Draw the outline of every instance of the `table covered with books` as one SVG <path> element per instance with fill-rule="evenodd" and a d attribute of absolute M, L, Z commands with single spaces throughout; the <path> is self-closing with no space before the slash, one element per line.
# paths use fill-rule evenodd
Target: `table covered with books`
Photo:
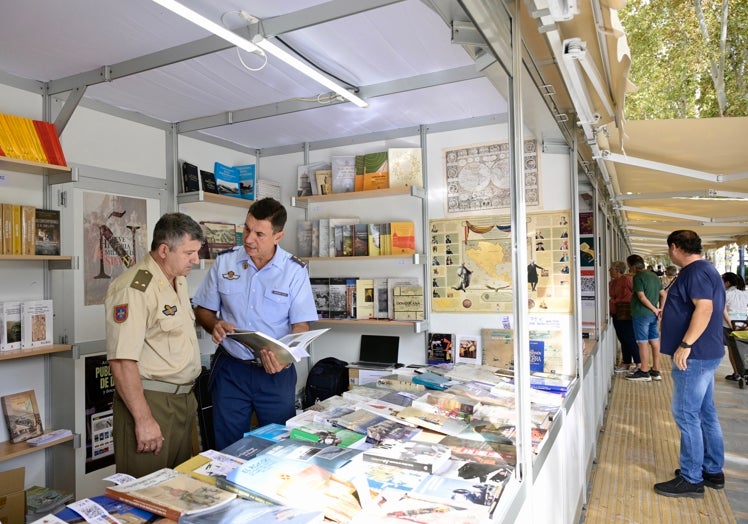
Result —
<path fill-rule="evenodd" d="M 206 450 L 172 470 L 167 468 L 138 479 L 110 478 L 104 496 L 76 502 L 91 506 L 77 511 L 106 512 L 122 522 L 154 522 L 160 516 L 181 523 L 234 522 L 238 514 L 243 522 L 390 522 L 411 521 L 415 515 L 430 522 L 488 522 L 515 468 L 516 417 L 514 384 L 511 372 L 483 365 L 459 364 L 446 367 L 435 366 L 420 368 L 418 375 L 392 374 L 324 400 L 291 418 L 285 425 L 272 424 L 250 430 L 243 438 L 223 450 Z M 540 375 L 531 377 L 532 447 L 537 452 L 573 380 L 569 377 Z M 71 507 L 56 515 L 64 522 L 84 521 Z"/>

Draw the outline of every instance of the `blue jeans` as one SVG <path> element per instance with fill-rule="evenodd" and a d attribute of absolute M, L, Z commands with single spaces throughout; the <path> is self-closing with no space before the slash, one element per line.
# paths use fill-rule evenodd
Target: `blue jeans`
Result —
<path fill-rule="evenodd" d="M 673 394 L 671 409 L 675 421 L 681 432 L 680 453 L 680 462 L 681 476 L 691 483 L 703 482 L 702 471 L 712 474 L 722 473 L 724 462 L 724 445 L 722 432 L 713 398 L 714 386 L 714 374 L 722 359 L 707 360 L 687 359 L 687 370 L 682 371 L 672 364 Z"/>

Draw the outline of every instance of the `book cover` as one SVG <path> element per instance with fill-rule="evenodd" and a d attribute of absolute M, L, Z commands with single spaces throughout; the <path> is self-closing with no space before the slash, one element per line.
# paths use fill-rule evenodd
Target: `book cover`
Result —
<path fill-rule="evenodd" d="M 2 203 L 2 227 L 2 236 L 3 246 L 2 253 L 6 255 L 13 254 L 13 206 L 9 203 Z"/>
<path fill-rule="evenodd" d="M 368 224 L 362 224 L 360 223 L 353 226 L 353 245 L 352 252 L 353 256 L 369 256 Z"/>
<path fill-rule="evenodd" d="M 320 218 L 319 220 L 318 241 L 319 257 L 328 257 L 332 256 L 330 252 L 330 226 L 328 218 Z"/>
<path fill-rule="evenodd" d="M 389 318 L 389 298 L 388 279 L 383 277 L 381 278 L 373 278 L 374 296 L 374 318 L 385 320 Z"/>
<path fill-rule="evenodd" d="M 386 419 L 371 425 L 366 428 L 366 437 L 368 442 L 377 443 L 387 439 L 404 441 L 412 439 L 416 437 L 422 432 L 422 428 L 402 423 L 394 420 Z"/>
<path fill-rule="evenodd" d="M 332 243 L 332 249 L 331 256 L 336 257 L 340 257 L 344 256 L 344 249 L 343 245 L 344 241 L 343 239 L 344 235 L 343 227 L 349 227 L 351 226 L 337 225 L 332 225 L 331 230 L 330 240 Z"/>
<path fill-rule="evenodd" d="M 329 278 L 325 277 L 311 277 L 310 282 L 317 312 L 319 318 L 330 318 L 330 285 Z"/>
<path fill-rule="evenodd" d="M 113 498 L 141 508 L 161 516 L 177 521 L 181 515 L 200 513 L 219 508 L 236 498 L 236 494 L 228 492 L 196 479 L 189 475 L 168 468 L 164 468 L 155 472 L 126 483 L 106 488 L 105 494 Z"/>
<path fill-rule="evenodd" d="M 230 471 L 244 463 L 247 459 L 242 459 L 232 455 L 212 450 L 206 450 L 176 466 L 173 470 L 190 475 L 197 479 L 212 485 L 216 485 L 216 477 L 227 475 Z"/>
<path fill-rule="evenodd" d="M 544 351 L 545 343 L 541 340 L 531 340 L 529 341 L 530 363 L 530 372 L 544 372 Z"/>
<path fill-rule="evenodd" d="M 312 423 L 291 429 L 291 439 L 307 442 L 338 446 L 344 448 L 349 447 L 365 439 L 366 435 L 343 428 L 335 427 Z"/>
<path fill-rule="evenodd" d="M 327 519 L 339 522 L 349 522 L 362 507 L 354 495 L 355 487 L 321 467 L 304 461 L 288 460 L 265 454 L 257 457 L 238 468 L 227 477 L 227 481 L 243 490 L 248 496 L 267 501 L 273 504 L 298 506 L 300 501 L 304 501 L 305 510 L 319 509 L 323 511 Z"/>
<path fill-rule="evenodd" d="M 365 461 L 361 466 L 370 489 L 376 493 L 380 493 L 384 490 L 397 490 L 405 492 L 410 491 L 419 485 L 430 473 L 415 469 L 403 468 L 378 462 L 373 462 Z"/>
<path fill-rule="evenodd" d="M 389 178 L 387 172 L 377 172 L 373 173 L 365 173 L 363 176 L 363 189 L 364 191 L 381 189 L 385 189 L 389 188 Z"/>
<path fill-rule="evenodd" d="M 344 466 L 361 453 L 359 450 L 320 443 L 305 442 L 291 438 L 277 443 L 261 452 L 258 458 L 269 455 L 281 460 L 298 462 L 306 464 L 314 464 L 328 471 L 333 472 Z"/>
<path fill-rule="evenodd" d="M 354 252 L 353 250 L 354 242 L 354 225 L 348 225 L 344 226 L 336 226 L 336 256 L 353 256 Z M 342 246 L 342 254 L 338 250 L 337 233 L 339 227 L 341 232 Z"/>
<path fill-rule="evenodd" d="M 21 345 L 22 349 L 53 345 L 53 301 L 50 299 L 43 300 L 23 301 L 21 304 L 21 326 L 22 330 Z"/>
<path fill-rule="evenodd" d="M 333 193 L 332 180 L 332 170 L 328 169 L 319 169 L 315 171 L 315 181 L 317 190 L 316 194 L 323 195 L 328 195 Z"/>
<path fill-rule="evenodd" d="M 342 156 L 331 156 L 331 173 L 332 193 L 338 193 L 353 192 L 355 189 L 355 157 L 352 155 L 346 155 Z"/>
<path fill-rule="evenodd" d="M 312 246 L 313 224 L 311 220 L 297 220 L 296 235 L 297 242 L 296 255 L 302 258 L 310 258 L 312 255 Z"/>
<path fill-rule="evenodd" d="M 329 231 L 329 252 L 328 256 L 342 256 L 342 230 L 340 230 L 341 236 L 339 236 L 339 242 L 337 242 L 335 237 L 336 227 L 337 226 L 358 224 L 360 220 L 358 217 L 328 217 Z"/>
<path fill-rule="evenodd" d="M 345 301 L 346 318 L 357 318 L 357 285 L 358 277 L 346 278 L 346 303 Z"/>
<path fill-rule="evenodd" d="M 361 409 L 355 409 L 347 414 L 338 417 L 334 422 L 335 426 L 362 434 L 366 434 L 369 427 L 375 424 L 388 420 L 388 418 L 373 412 Z"/>
<path fill-rule="evenodd" d="M 11 204 L 12 230 L 12 252 L 9 254 L 18 255 L 23 255 L 22 220 L 21 205 L 17 204 Z"/>
<path fill-rule="evenodd" d="M 431 365 L 442 364 L 449 364 L 453 363 L 453 335 L 446 333 L 429 333 L 427 351 L 427 363 Z"/>
<path fill-rule="evenodd" d="M 408 221 L 402 221 L 398 222 L 390 222 L 391 234 L 391 254 L 396 255 L 415 254 L 415 223 Z"/>
<path fill-rule="evenodd" d="M 34 390 L 29 390 L 0 397 L 0 401 L 7 426 L 11 443 L 17 443 L 25 441 L 33 437 L 37 437 L 43 433 L 42 423 Z"/>
<path fill-rule="evenodd" d="M 448 388 L 450 381 L 447 377 L 429 371 L 414 375 L 411 379 L 414 383 L 421 384 L 425 386 L 428 389 L 444 391 Z"/>
<path fill-rule="evenodd" d="M 215 161 L 214 166 L 214 174 L 218 191 L 219 194 L 229 196 L 240 197 L 239 180 L 239 174 L 235 169 L 231 167 Z"/>
<path fill-rule="evenodd" d="M 387 314 L 389 319 L 394 319 L 394 288 L 402 286 L 415 286 L 419 285 L 419 279 L 416 277 L 395 277 L 387 279 L 388 295 L 388 310 Z"/>
<path fill-rule="evenodd" d="M 311 246 L 311 257 L 320 257 L 319 246 L 319 235 L 320 221 L 317 219 L 311 221 L 312 223 Z"/>
<path fill-rule="evenodd" d="M 315 182 L 315 173 L 317 170 L 330 169 L 330 165 L 325 162 L 318 162 L 314 163 L 297 166 L 297 197 L 301 197 L 312 196 L 314 193 L 312 189 L 313 185 Z"/>
<path fill-rule="evenodd" d="M 309 510 L 290 506 L 272 505 L 252 500 L 238 498 L 217 510 L 202 514 L 194 515 L 184 515 L 180 517 L 179 524 L 250 524 L 254 523 L 259 524 L 283 523 L 288 524 L 321 524 L 324 520 L 324 512 L 320 510 Z"/>
<path fill-rule="evenodd" d="M 359 278 L 356 282 L 356 319 L 369 319 L 374 318 L 374 280 L 372 279 Z"/>
<path fill-rule="evenodd" d="M 200 180 L 198 167 L 196 165 L 186 162 L 182 162 L 182 190 L 186 193 L 200 191 Z"/>
<path fill-rule="evenodd" d="M 215 259 L 218 254 L 232 248 L 236 245 L 236 225 L 231 223 L 203 221 L 199 222 L 203 228 L 205 236 L 205 245 L 208 251 L 208 255 L 210 259 Z"/>
<path fill-rule="evenodd" d="M 438 443 L 450 447 L 452 455 L 455 459 L 464 460 L 468 460 L 479 463 L 488 464 L 494 464 L 510 466 L 515 464 L 516 460 L 516 448 L 510 444 L 506 444 L 473 438 L 467 438 L 457 435 L 446 435 Z"/>
<path fill-rule="evenodd" d="M 410 406 L 401 410 L 398 414 L 399 418 L 423 428 L 447 435 L 455 435 L 459 434 L 468 428 L 468 423 L 462 420 L 452 418 L 426 411 Z"/>
<path fill-rule="evenodd" d="M 133 506 L 105 495 L 97 495 L 83 500 L 89 500 L 98 505 L 111 515 L 114 518 L 121 522 L 129 524 L 144 524 L 149 522 L 153 522 L 156 516 L 150 512 Z M 55 513 L 56 517 L 67 523 L 73 523 L 86 522 L 82 515 L 70 507 L 67 507 Z"/>
<path fill-rule="evenodd" d="M 274 444 L 275 440 L 261 437 L 256 434 L 248 434 L 243 437 L 222 450 L 222 453 L 233 456 L 246 461 L 256 456 L 263 450 Z M 283 431 L 287 434 L 287 428 L 283 427 Z"/>
<path fill-rule="evenodd" d="M 413 470 L 423 471 L 431 474 L 440 469 L 450 459 L 451 451 L 449 447 L 436 443 L 429 443 L 412 440 L 405 441 L 391 440 L 384 440 L 375 446 L 362 452 L 364 461 L 375 462 Z"/>
<path fill-rule="evenodd" d="M 482 363 L 481 338 L 480 335 L 476 335 L 456 334 L 456 341 L 455 362 L 479 365 Z"/>
<path fill-rule="evenodd" d="M 368 256 L 378 256 L 382 254 L 380 248 L 380 224 L 374 223 L 368 225 L 368 233 L 367 237 L 368 247 Z"/>
<path fill-rule="evenodd" d="M 39 436 L 31 438 L 26 441 L 29 445 L 34 447 L 41 446 L 72 436 L 72 431 L 69 429 L 59 429 L 46 432 Z"/>
<path fill-rule="evenodd" d="M 390 148 L 388 152 L 389 176 L 389 184 L 391 188 L 400 187 L 423 187 L 422 153 L 421 148 Z"/>
<path fill-rule="evenodd" d="M 2 322 L 0 329 L 0 351 L 16 350 L 21 348 L 22 335 L 21 314 L 21 301 L 7 301 L 0 303 L 0 319 Z"/>
<path fill-rule="evenodd" d="M 51 488 L 34 485 L 25 490 L 26 502 L 27 516 L 41 516 L 58 511 L 68 503 L 73 500 L 73 494 L 56 490 Z"/>
<path fill-rule="evenodd" d="M 388 157 L 388 153 L 384 150 L 383 152 L 379 152 L 364 154 L 363 163 L 364 174 L 373 173 L 389 173 Z"/>
<path fill-rule="evenodd" d="M 276 339 L 264 333 L 257 331 L 237 331 L 233 333 L 228 333 L 227 336 L 239 342 L 249 349 L 257 358 L 260 350 L 266 348 L 273 352 L 273 353 L 280 364 L 292 364 L 298 362 L 302 359 L 310 356 L 306 348 L 311 342 L 329 330 L 329 328 L 319 329 L 296 333 L 289 333 L 280 339 Z"/>
<path fill-rule="evenodd" d="M 204 170 L 200 170 L 200 178 L 202 190 L 207 193 L 219 194 L 214 173 L 209 171 Z"/>
<path fill-rule="evenodd" d="M 412 377 L 396 374 L 392 374 L 381 377 L 378 377 L 376 382 L 377 387 L 386 388 L 394 391 L 405 392 L 414 392 L 416 393 L 425 391 L 427 389 L 424 385 L 415 383 L 412 381 Z"/>
<path fill-rule="evenodd" d="M 495 366 L 499 368 L 513 368 L 514 364 L 513 330 L 509 329 L 503 329 L 483 328 L 481 331 L 481 338 L 483 349 L 483 361 L 486 365 Z"/>
<path fill-rule="evenodd" d="M 410 286 L 395 286 L 393 290 L 393 318 L 396 320 L 410 320 L 408 321 L 423 320 L 425 317 L 424 310 L 425 312 L 423 289 L 421 285 L 414 285 Z"/>
<path fill-rule="evenodd" d="M 347 299 L 347 292 L 347 279 L 343 277 L 331 277 L 329 280 L 329 302 L 330 318 L 335 319 L 342 319 L 347 317 Z"/>
<path fill-rule="evenodd" d="M 35 244 L 36 226 L 35 222 L 36 210 L 34 206 L 21 205 L 21 250 L 23 255 L 35 255 Z"/>
<path fill-rule="evenodd" d="M 247 165 L 242 165 L 233 167 L 237 175 L 239 188 L 239 193 L 242 198 L 248 200 L 255 200 L 255 181 L 256 169 L 255 164 L 249 164 Z"/>
<path fill-rule="evenodd" d="M 422 410 L 469 422 L 481 405 L 478 401 L 457 395 L 449 391 L 429 391 L 412 401 L 412 406 Z"/>
<path fill-rule="evenodd" d="M 486 511 L 486 521 L 488 518 L 488 509 L 493 503 L 500 486 L 484 483 L 476 483 L 469 479 L 451 478 L 438 475 L 431 475 L 418 486 L 412 490 L 414 496 L 437 502 L 446 502 L 468 508 L 475 506 L 484 507 Z"/>
<path fill-rule="evenodd" d="M 34 254 L 39 255 L 60 255 L 60 210 L 55 210 L 35 209 L 35 219 L 36 229 Z"/>
<path fill-rule="evenodd" d="M 283 425 L 275 423 L 271 423 L 264 426 L 258 427 L 248 432 L 243 436 L 253 436 L 258 437 L 275 442 L 290 438 L 290 429 Z"/>

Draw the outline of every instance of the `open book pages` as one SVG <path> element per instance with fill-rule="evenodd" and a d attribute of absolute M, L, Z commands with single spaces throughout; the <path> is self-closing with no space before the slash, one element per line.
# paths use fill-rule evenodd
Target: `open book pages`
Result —
<path fill-rule="evenodd" d="M 275 355 L 280 364 L 289 364 L 302 361 L 301 359 L 310 356 L 306 349 L 312 341 L 329 330 L 329 328 L 313 330 L 297 333 L 291 333 L 279 339 L 258 331 L 239 331 L 226 335 L 230 338 L 237 341 L 245 346 L 257 356 L 259 350 L 266 348 L 272 351 Z"/>

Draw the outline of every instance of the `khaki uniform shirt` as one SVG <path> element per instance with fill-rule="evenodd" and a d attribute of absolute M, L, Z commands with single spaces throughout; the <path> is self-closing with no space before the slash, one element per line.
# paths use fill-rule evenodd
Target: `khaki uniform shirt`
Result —
<path fill-rule="evenodd" d="M 125 359 L 137 361 L 141 377 L 177 384 L 186 384 L 194 381 L 201 371 L 201 365 L 193 312 L 189 298 L 186 279 L 180 276 L 176 278 L 176 292 L 153 258 L 148 254 L 143 261 L 130 268 L 111 283 L 108 289 L 105 302 L 106 328 L 106 347 L 108 359 Z"/>

